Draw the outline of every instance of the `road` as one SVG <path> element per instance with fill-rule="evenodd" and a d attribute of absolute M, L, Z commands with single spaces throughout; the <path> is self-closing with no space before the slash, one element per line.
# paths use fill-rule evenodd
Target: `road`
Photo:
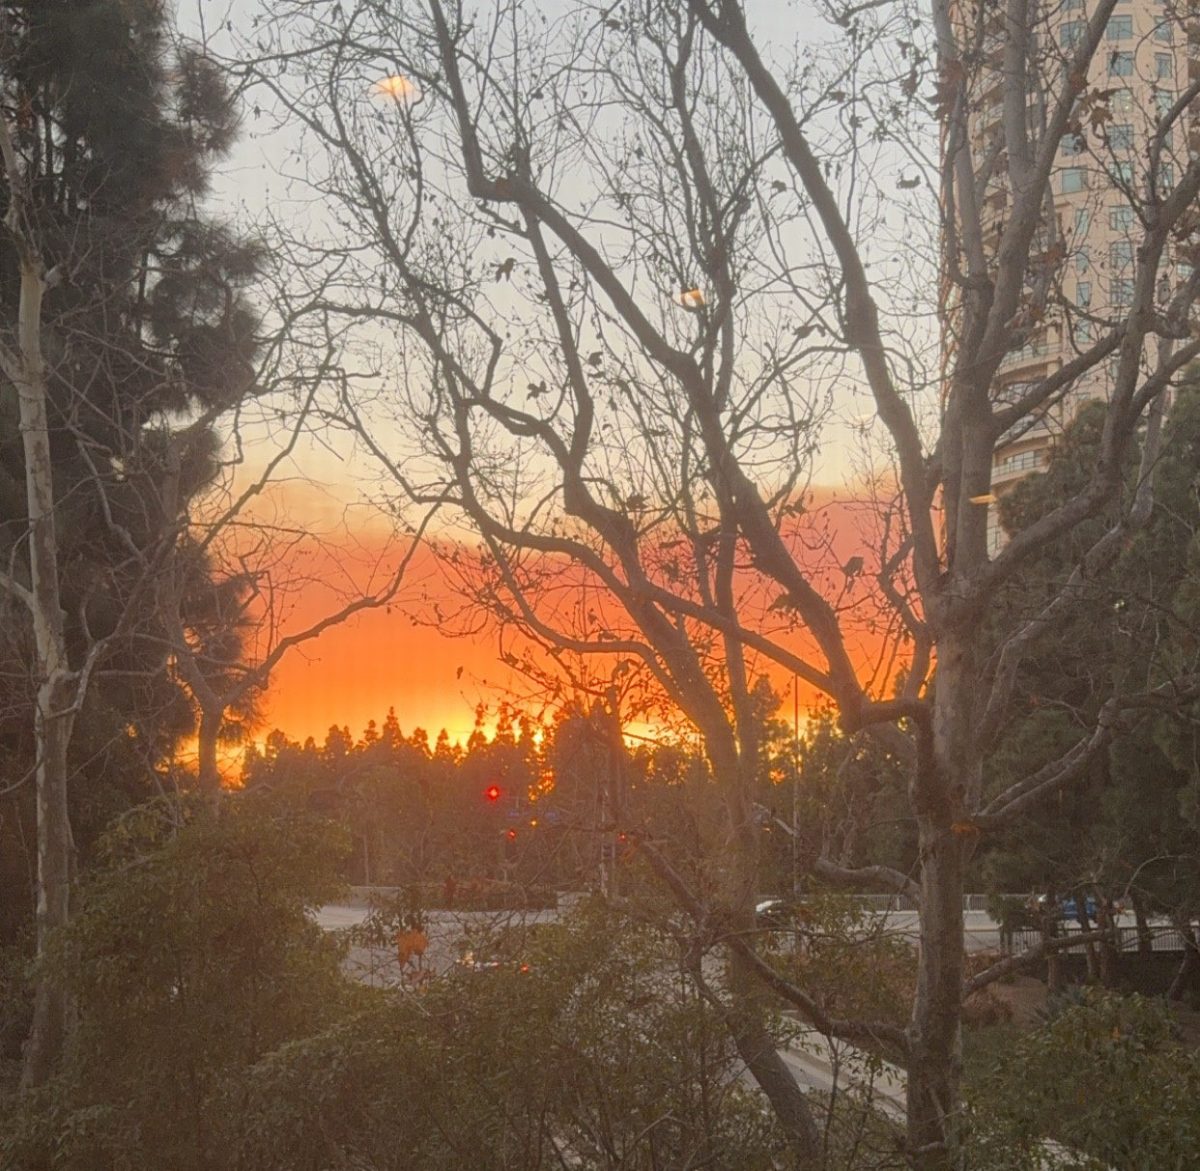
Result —
<path fill-rule="evenodd" d="M 491 912 L 430 911 L 425 913 L 427 945 L 424 954 L 402 965 L 394 945 L 365 946 L 357 942 L 352 943 L 344 966 L 347 973 L 372 986 L 401 986 L 446 973 L 462 960 L 471 955 L 476 942 L 509 927 L 556 921 L 559 913 L 553 910 L 520 912 L 510 910 Z M 320 908 L 314 915 L 317 924 L 327 930 L 345 930 L 365 924 L 370 909 L 362 905 L 330 904 Z"/>
<path fill-rule="evenodd" d="M 346 962 L 346 972 L 373 986 L 398 987 L 450 970 L 469 947 L 472 937 L 512 925 L 555 921 L 558 912 L 459 912 L 437 911 L 427 913 L 428 949 L 420 961 L 402 968 L 394 948 L 352 946 Z M 823 1095 L 850 1088 L 870 1095 L 873 1105 L 893 1123 L 903 1126 L 905 1115 L 905 1071 L 886 1063 L 868 1076 L 862 1054 L 846 1044 L 833 1043 L 812 1029 L 801 1029 L 780 1054 L 801 1085 Z M 984 912 L 971 911 L 964 915 L 968 951 L 975 952 L 999 948 L 999 926 Z M 315 920 L 325 930 L 342 930 L 364 924 L 369 909 L 361 905 L 330 904 L 315 912 Z M 1049 1140 L 1042 1144 L 1040 1171 L 1066 1171 L 1079 1165 L 1070 1151 Z M 918 915 L 913 911 L 875 912 L 889 930 L 915 941 Z"/>
<path fill-rule="evenodd" d="M 510 925 L 555 921 L 556 911 L 522 912 L 476 912 L 434 911 L 427 914 L 429 946 L 419 965 L 409 964 L 409 972 L 443 973 L 452 967 L 465 951 L 471 951 L 471 939 Z M 394 950 L 390 946 L 369 948 L 353 946 L 346 966 L 357 976 L 372 984 L 395 984 L 401 982 L 403 974 Z M 984 911 L 967 911 L 964 916 L 966 950 L 971 953 L 1000 950 L 1000 926 Z M 314 916 L 318 924 L 328 930 L 341 930 L 361 925 L 369 913 L 365 905 L 331 904 L 320 908 Z M 914 911 L 870 912 L 870 918 L 877 929 L 888 931 L 915 943 L 918 935 L 918 914 Z M 1134 925 L 1132 914 L 1117 917 L 1121 927 Z"/>

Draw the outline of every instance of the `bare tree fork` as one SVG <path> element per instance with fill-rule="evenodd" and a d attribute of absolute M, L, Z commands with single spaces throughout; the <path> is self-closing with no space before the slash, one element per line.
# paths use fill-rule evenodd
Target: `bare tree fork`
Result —
<path fill-rule="evenodd" d="M 829 882 L 860 892 L 865 887 L 878 888 L 910 899 L 917 903 L 920 897 L 920 886 L 910 876 L 894 868 L 878 864 L 851 866 L 839 864 L 824 854 L 819 854 L 806 861 L 806 869 Z M 774 824 L 790 837 L 798 837 L 796 828 L 779 817 L 770 817 Z M 764 807 L 758 806 L 756 811 L 760 817 L 771 816 Z"/>
<path fill-rule="evenodd" d="M 477 199 L 503 204 L 514 204 L 549 228 L 602 289 L 647 354 L 678 379 L 686 391 L 698 419 L 703 440 L 712 461 L 729 478 L 730 508 L 735 508 L 742 533 L 755 549 L 759 567 L 785 588 L 828 661 L 833 693 L 837 698 L 851 727 L 864 699 L 839 626 L 831 607 L 794 563 L 766 509 L 758 491 L 731 454 L 718 417 L 719 407 L 715 394 L 706 387 L 702 371 L 692 355 L 675 348 L 655 329 L 601 253 L 533 183 L 529 177 L 517 171 L 494 179 L 487 175 L 461 78 L 455 44 L 440 3 L 432 0 L 431 5 L 443 66 L 459 125 L 468 190 Z M 630 553 L 632 533 L 626 518 L 609 510 L 606 527 Z"/>
<path fill-rule="evenodd" d="M 739 1056 L 765 1096 L 796 1154 L 794 1165 L 799 1171 L 818 1170 L 824 1166 L 822 1135 L 816 1119 L 804 1096 L 797 1094 L 796 1080 L 779 1051 L 774 1038 L 759 1017 L 741 1013 L 718 994 L 704 974 L 701 963 L 703 950 L 699 945 L 683 949 L 683 965 L 703 997 L 715 1010 L 728 1030 Z"/>
<path fill-rule="evenodd" d="M 841 322 L 848 342 L 858 350 L 880 416 L 894 438 L 914 548 L 914 569 L 919 586 L 930 588 L 938 570 L 937 540 L 931 516 L 932 494 L 920 435 L 909 408 L 897 391 L 888 366 L 879 327 L 879 316 L 854 235 L 846 221 L 788 99 L 761 58 L 750 35 L 741 5 L 731 0 L 717 0 L 716 12 L 708 0 L 688 0 L 688 7 L 717 41 L 735 55 L 776 125 L 785 154 L 814 205 L 828 239 L 835 252 L 847 288 Z"/>
<path fill-rule="evenodd" d="M 973 830 L 993 830 L 1011 823 L 1081 777 L 1089 764 L 1119 735 L 1128 730 L 1139 716 L 1153 711 L 1174 713 L 1186 709 L 1200 698 L 1200 677 L 1192 675 L 1173 678 L 1148 691 L 1110 696 L 1100 708 L 1094 729 L 1060 756 L 1001 791 L 969 822 Z"/>
<path fill-rule="evenodd" d="M 846 866 L 838 864 L 827 858 L 819 856 L 812 863 L 813 873 L 826 880 L 850 889 L 860 890 L 866 887 L 878 888 L 918 901 L 920 896 L 920 887 L 910 876 L 893 868 L 877 864 L 858 866 Z"/>

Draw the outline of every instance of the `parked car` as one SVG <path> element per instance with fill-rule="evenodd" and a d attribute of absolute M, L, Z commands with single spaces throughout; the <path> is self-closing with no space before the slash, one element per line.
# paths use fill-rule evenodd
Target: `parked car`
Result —
<path fill-rule="evenodd" d="M 762 900 L 756 904 L 755 911 L 756 923 L 760 928 L 772 930 L 790 929 L 795 924 L 797 905 L 790 900 L 776 897 Z"/>
<path fill-rule="evenodd" d="M 1079 920 L 1079 911 L 1077 901 L 1074 896 L 1066 896 L 1059 899 L 1058 906 L 1058 918 L 1064 920 Z M 1095 922 L 1098 914 L 1097 902 L 1093 896 L 1089 895 L 1084 898 L 1084 911 L 1087 918 L 1090 922 Z M 1036 901 L 1037 910 L 1044 914 L 1049 904 L 1049 895 L 1042 894 Z"/>

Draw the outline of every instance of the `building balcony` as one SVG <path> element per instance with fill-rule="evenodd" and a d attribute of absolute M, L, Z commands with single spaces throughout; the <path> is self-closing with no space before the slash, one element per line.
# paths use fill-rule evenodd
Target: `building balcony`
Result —
<path fill-rule="evenodd" d="M 1021 479 L 1031 474 L 1044 470 L 1049 452 L 1049 443 L 1003 456 L 994 464 L 991 475 L 992 487 L 1001 487 Z M 1026 437 L 1037 438 L 1027 433 Z"/>
<path fill-rule="evenodd" d="M 1028 343 L 1019 349 L 1011 351 L 1002 359 L 999 369 L 1005 372 L 1021 367 L 1037 364 L 1045 364 L 1053 354 L 1057 354 L 1057 346 L 1052 346 L 1047 340 L 1035 343 Z"/>

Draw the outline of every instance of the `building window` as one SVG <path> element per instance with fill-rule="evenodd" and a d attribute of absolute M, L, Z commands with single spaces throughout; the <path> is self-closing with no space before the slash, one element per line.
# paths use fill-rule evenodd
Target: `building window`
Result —
<path fill-rule="evenodd" d="M 1108 172 L 1115 183 L 1128 186 L 1133 183 L 1134 173 L 1132 161 L 1120 161 L 1112 164 L 1108 168 Z"/>
<path fill-rule="evenodd" d="M 1120 308 L 1128 307 L 1132 304 L 1134 281 L 1130 278 L 1113 278 L 1110 283 L 1110 300 L 1113 307 Z"/>
<path fill-rule="evenodd" d="M 1117 123 L 1110 126 L 1107 134 L 1108 146 L 1114 151 L 1127 151 L 1133 148 L 1133 126 L 1129 123 Z"/>
<path fill-rule="evenodd" d="M 1170 163 L 1162 163 L 1159 168 L 1158 175 L 1158 190 L 1160 194 L 1165 196 L 1170 193 L 1174 186 L 1174 166 Z"/>
<path fill-rule="evenodd" d="M 1115 51 L 1110 54 L 1108 72 L 1110 76 L 1130 77 L 1134 74 L 1134 55 L 1132 51 Z"/>
<path fill-rule="evenodd" d="M 1127 115 L 1133 112 L 1134 107 L 1132 90 L 1125 88 L 1114 90 L 1110 98 L 1110 109 L 1113 114 Z"/>
<path fill-rule="evenodd" d="M 1129 39 L 1133 34 L 1133 19 L 1131 15 L 1114 15 L 1109 20 L 1106 31 L 1107 39 L 1111 41 Z"/>
<path fill-rule="evenodd" d="M 1174 91 L 1157 89 L 1152 90 L 1152 96 L 1156 118 L 1160 122 L 1167 118 L 1176 101 L 1176 95 Z"/>
<path fill-rule="evenodd" d="M 1134 209 L 1127 205 L 1121 205 L 1109 209 L 1109 228 L 1115 232 L 1124 232 L 1130 230 L 1134 223 Z"/>
<path fill-rule="evenodd" d="M 1085 247 L 1079 249 L 1075 254 L 1075 269 L 1077 274 L 1087 273 L 1090 268 L 1090 255 L 1088 249 Z"/>
<path fill-rule="evenodd" d="M 1090 281 L 1079 280 L 1076 285 L 1076 303 L 1079 308 L 1089 308 L 1091 304 L 1092 290 L 1092 285 Z"/>
<path fill-rule="evenodd" d="M 1060 45 L 1064 48 L 1072 48 L 1083 41 L 1087 28 L 1087 23 L 1083 20 L 1073 20 L 1065 22 L 1061 27 L 1060 34 Z"/>
<path fill-rule="evenodd" d="M 1169 78 L 1173 77 L 1174 69 L 1174 56 L 1170 53 L 1155 53 L 1155 74 L 1156 78 Z"/>
<path fill-rule="evenodd" d="M 1176 266 L 1177 274 L 1181 282 L 1185 282 L 1190 279 L 1193 273 L 1193 265 L 1185 261 L 1179 261 Z"/>
<path fill-rule="evenodd" d="M 1132 240 L 1119 240 L 1111 243 L 1109 247 L 1109 262 L 1113 271 L 1120 271 L 1131 265 L 1134 259 L 1133 244 Z"/>
<path fill-rule="evenodd" d="M 1074 217 L 1074 234 L 1078 237 L 1083 237 L 1088 233 L 1091 221 L 1091 210 L 1085 207 L 1075 208 Z"/>
<path fill-rule="evenodd" d="M 1063 136 L 1060 144 L 1063 154 L 1067 156 L 1075 156 L 1083 153 L 1086 143 L 1083 135 L 1068 133 Z"/>
<path fill-rule="evenodd" d="M 1160 43 L 1171 44 L 1173 39 L 1171 22 L 1166 19 L 1157 24 L 1154 30 L 1154 40 Z"/>
<path fill-rule="evenodd" d="M 1087 185 L 1087 169 L 1082 167 L 1069 167 L 1062 170 L 1061 183 L 1061 192 L 1065 194 L 1075 193 L 1085 190 Z"/>
<path fill-rule="evenodd" d="M 1083 348 L 1091 344 L 1092 339 L 1091 322 L 1085 319 L 1080 319 L 1076 318 L 1073 323 L 1072 328 L 1073 339 L 1078 347 Z"/>

